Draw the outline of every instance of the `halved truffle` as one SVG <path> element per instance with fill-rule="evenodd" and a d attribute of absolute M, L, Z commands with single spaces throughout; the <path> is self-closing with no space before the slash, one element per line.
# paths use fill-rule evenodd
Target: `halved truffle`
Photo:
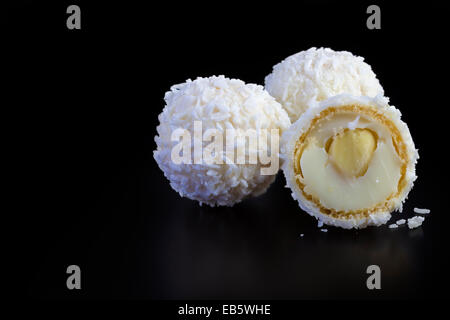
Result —
<path fill-rule="evenodd" d="M 387 104 L 387 99 L 380 96 L 374 98 L 342 94 L 323 101 L 317 107 L 308 109 L 282 136 L 282 154 L 285 159 L 283 170 L 289 187 L 303 210 L 327 224 L 347 228 L 363 228 L 370 225 L 382 225 L 390 219 L 392 210 L 402 210 L 402 204 L 416 179 L 415 166 L 418 156 L 407 125 L 400 118 L 401 114 L 396 108 Z"/>

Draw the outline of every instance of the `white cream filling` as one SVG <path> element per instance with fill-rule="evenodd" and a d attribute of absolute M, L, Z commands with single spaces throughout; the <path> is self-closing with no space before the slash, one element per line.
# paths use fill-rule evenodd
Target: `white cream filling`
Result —
<path fill-rule="evenodd" d="M 311 131 L 308 137 L 309 141 L 301 156 L 300 163 L 303 177 L 299 177 L 304 186 L 304 191 L 318 200 L 323 207 L 340 211 L 353 211 L 371 208 L 383 202 L 391 195 L 396 193 L 401 175 L 401 161 L 393 145 L 391 136 L 387 129 L 380 124 L 372 122 L 362 116 L 354 114 L 346 114 L 342 115 L 336 115 L 331 119 L 326 120 L 315 129 Z M 359 128 L 369 128 L 378 135 L 377 147 L 369 164 L 368 169 L 364 175 L 359 177 L 348 177 L 341 174 L 329 159 L 329 155 L 325 149 L 326 141 L 331 137 L 346 128 L 352 129 Z"/>

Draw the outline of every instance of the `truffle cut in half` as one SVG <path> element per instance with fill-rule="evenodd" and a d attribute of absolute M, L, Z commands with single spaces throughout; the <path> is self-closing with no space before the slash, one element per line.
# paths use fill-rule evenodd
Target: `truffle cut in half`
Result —
<path fill-rule="evenodd" d="M 374 98 L 344 94 L 327 99 L 314 108 L 308 109 L 282 136 L 282 155 L 285 159 L 283 169 L 288 185 L 291 189 L 293 197 L 298 200 L 300 207 L 306 212 L 327 224 L 344 228 L 363 228 L 370 225 L 383 225 L 390 219 L 392 210 L 402 210 L 402 204 L 406 198 L 416 178 L 415 167 L 418 156 L 407 125 L 400 118 L 401 114 L 395 107 L 389 106 L 387 98 L 379 96 Z"/>

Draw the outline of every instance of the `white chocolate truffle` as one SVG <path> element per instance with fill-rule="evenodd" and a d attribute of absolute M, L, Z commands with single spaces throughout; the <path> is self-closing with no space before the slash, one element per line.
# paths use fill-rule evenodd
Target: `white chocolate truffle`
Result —
<path fill-rule="evenodd" d="M 387 104 L 387 99 L 380 96 L 374 98 L 342 94 L 321 102 L 316 108 L 310 108 L 283 134 L 282 143 L 283 170 L 294 199 L 298 200 L 301 209 L 327 224 L 344 228 L 362 228 L 372 225 L 378 226 L 386 223 L 391 217 L 390 213 L 395 210 L 400 210 L 416 178 L 415 167 L 418 156 L 407 125 L 400 118 L 400 111 Z"/>
<path fill-rule="evenodd" d="M 249 163 L 229 162 L 225 139 L 227 130 L 234 130 L 238 137 L 249 129 L 253 129 L 258 133 L 264 129 L 270 130 L 277 129 L 279 139 L 282 132 L 290 126 L 290 121 L 288 115 L 279 103 L 265 91 L 262 86 L 254 84 L 246 84 L 241 80 L 225 78 L 224 76 L 214 76 L 207 78 L 198 77 L 195 81 L 188 80 L 184 83 L 172 86 L 170 91 L 165 94 L 166 105 L 159 117 L 160 124 L 157 128 L 158 134 L 155 138 L 157 148 L 154 152 L 154 158 L 170 183 L 171 187 L 182 196 L 213 206 L 231 206 L 249 196 L 257 196 L 265 192 L 277 174 L 263 175 L 261 169 L 267 166 L 262 164 L 258 156 L 257 163 Z M 209 164 L 205 161 L 198 163 L 174 163 L 172 156 L 172 150 L 180 141 L 172 141 L 171 136 L 174 130 L 181 128 L 188 131 L 195 141 L 194 122 L 201 122 L 203 136 L 200 143 L 203 149 L 211 144 L 211 140 L 205 139 L 205 134 L 211 129 L 224 135 L 223 151 L 215 153 L 216 159 L 222 160 L 221 165 L 216 162 Z M 233 151 L 235 155 L 241 152 L 247 153 L 260 151 L 246 148 L 245 144 L 235 142 Z M 195 143 L 192 143 L 190 148 L 193 159 L 195 151 Z M 277 158 L 277 169 L 278 171 L 278 146 L 274 154 Z M 268 153 L 271 146 L 268 142 Z"/>
<path fill-rule="evenodd" d="M 312 48 L 290 56 L 273 67 L 273 71 L 265 79 L 265 88 L 286 110 L 292 122 L 296 121 L 309 107 L 313 107 L 319 102 L 336 95 L 346 93 L 357 96 L 365 96 L 374 97 L 379 94 L 383 95 L 384 91 L 370 65 L 364 62 L 364 58 L 357 56 L 345 51 L 334 51 L 328 48 Z"/>

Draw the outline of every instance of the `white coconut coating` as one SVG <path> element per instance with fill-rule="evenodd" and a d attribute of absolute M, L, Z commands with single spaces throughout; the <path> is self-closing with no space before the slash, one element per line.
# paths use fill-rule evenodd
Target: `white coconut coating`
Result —
<path fill-rule="evenodd" d="M 403 202 L 404 202 L 416 179 L 415 168 L 418 157 L 418 153 L 414 145 L 408 126 L 401 119 L 401 114 L 399 110 L 392 106 L 388 106 L 388 99 L 380 96 L 373 98 L 361 96 L 358 97 L 346 94 L 342 94 L 328 99 L 320 103 L 317 107 L 308 109 L 282 136 L 281 157 L 284 158 L 283 169 L 287 182 L 287 186 L 291 189 L 293 198 L 297 200 L 302 210 L 326 224 L 348 229 L 355 228 L 364 228 L 371 225 L 378 226 L 386 223 L 391 217 L 391 212 L 395 210 L 401 211 Z M 296 159 L 294 154 L 297 141 L 309 129 L 312 122 L 321 112 L 331 107 L 347 106 L 352 105 L 366 106 L 371 108 L 375 108 L 378 114 L 382 115 L 391 121 L 398 130 L 402 140 L 406 148 L 406 153 L 408 160 L 406 170 L 404 177 L 406 185 L 398 196 L 390 200 L 392 205 L 392 210 L 380 210 L 367 215 L 360 215 L 356 214 L 351 217 L 347 217 L 337 218 L 323 212 L 319 206 L 313 201 L 307 198 L 297 183 L 294 167 Z"/>
<path fill-rule="evenodd" d="M 328 48 L 312 48 L 290 56 L 273 67 L 273 71 L 265 79 L 265 88 L 286 110 L 292 122 L 296 121 L 308 108 L 314 106 L 319 102 L 335 95 L 346 93 L 357 96 L 366 96 L 373 97 L 379 94 L 383 95 L 384 91 L 370 65 L 364 62 L 364 58 L 357 56 L 345 51 L 334 51 Z"/>
<path fill-rule="evenodd" d="M 160 124 L 157 128 L 158 135 L 154 137 L 157 147 L 154 153 L 154 158 L 170 183 L 171 187 L 182 196 L 213 206 L 231 206 L 250 196 L 257 196 L 265 192 L 269 186 L 275 179 L 275 175 L 261 175 L 261 169 L 262 165 L 259 161 L 255 164 L 216 164 L 208 164 L 203 161 L 201 164 L 175 164 L 171 158 L 171 150 L 178 141 L 171 141 L 172 131 L 178 128 L 187 129 L 194 138 L 194 121 L 201 121 L 203 133 L 210 129 L 216 129 L 226 135 L 225 131 L 229 129 L 237 131 L 241 130 L 253 129 L 257 132 L 263 129 L 278 129 L 280 134 L 291 125 L 288 115 L 279 103 L 265 91 L 262 86 L 254 84 L 246 84 L 240 80 L 227 78 L 223 76 L 213 76 L 208 78 L 198 78 L 194 81 L 188 80 L 184 83 L 172 86 L 170 91 L 166 92 L 165 99 L 166 105 L 159 117 Z M 235 155 L 239 148 L 246 147 L 235 143 Z M 202 141 L 203 148 L 212 142 Z M 219 156 L 225 160 L 226 152 L 224 147 L 223 154 Z M 277 157 L 279 150 L 275 150 Z"/>

